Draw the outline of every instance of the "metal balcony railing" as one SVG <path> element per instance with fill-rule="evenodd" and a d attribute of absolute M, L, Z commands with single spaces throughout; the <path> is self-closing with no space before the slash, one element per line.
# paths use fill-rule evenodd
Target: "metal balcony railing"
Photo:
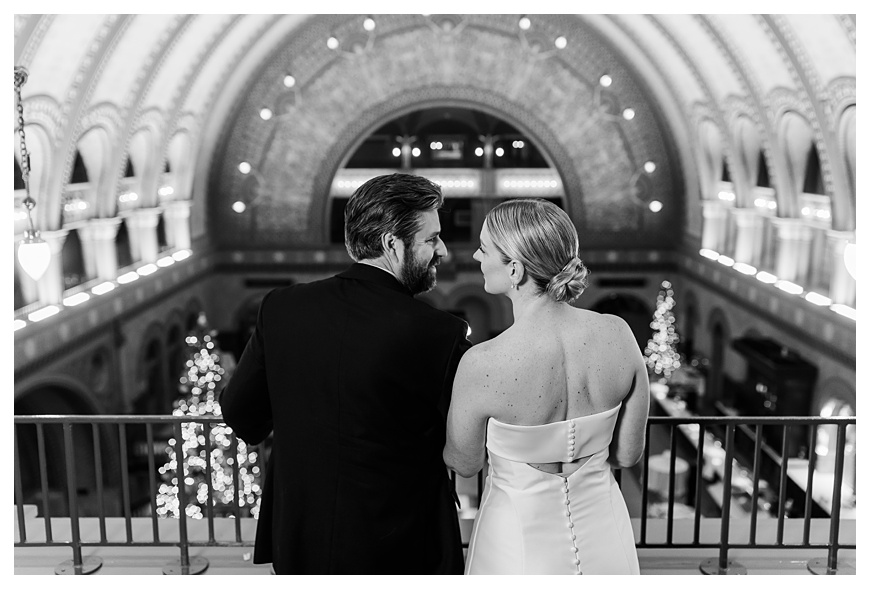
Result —
<path fill-rule="evenodd" d="M 841 542 L 841 521 L 855 516 L 842 513 L 847 427 L 856 425 L 856 417 L 652 417 L 648 421 L 643 459 L 633 468 L 614 471 L 635 520 L 639 519 L 638 548 L 717 549 L 719 557 L 702 562 L 700 571 L 711 574 L 740 573 L 740 565 L 729 561 L 729 551 L 736 548 L 767 549 L 823 549 L 828 557 L 807 564 L 814 573 L 837 573 L 839 550 L 855 548 L 855 542 Z M 17 518 L 15 547 L 71 547 L 73 559 L 57 566 L 56 573 L 87 574 L 101 567 L 100 558 L 83 556 L 83 548 L 106 546 L 176 546 L 181 556 L 163 572 L 190 574 L 201 572 L 209 565 L 189 556 L 190 547 L 253 546 L 253 538 L 243 537 L 241 521 L 246 516 L 241 499 L 242 480 L 238 460 L 231 460 L 231 498 L 225 506 L 206 500 L 197 527 L 208 532 L 189 535 L 192 518 L 158 516 L 158 460 L 166 461 L 170 444 L 177 450 L 189 424 L 201 424 L 203 429 L 198 435 L 205 457 L 213 453 L 212 429 L 225 427 L 220 417 L 156 416 L 14 416 L 14 488 Z M 816 452 L 809 451 L 804 478 L 796 485 L 789 468 L 797 428 L 806 438 L 808 448 L 815 448 L 819 427 L 836 428 L 835 456 L 828 503 L 816 501 L 820 485 L 816 484 Z M 651 473 L 651 448 L 663 449 L 667 470 Z M 775 538 L 762 537 L 756 532 L 760 518 L 776 522 Z M 215 497 L 211 460 L 205 460 L 205 497 Z M 455 481 L 477 487 L 471 505 L 480 499 L 486 467 L 472 480 Z M 223 443 L 227 457 L 237 457 L 240 442 L 232 432 Z M 99 538 L 83 538 L 79 523 L 85 519 L 96 523 Z M 651 538 L 648 523 L 665 518 L 665 538 Z M 701 521 L 719 521 L 718 538 L 702 533 Z M 736 538 L 734 522 L 748 519 L 748 539 Z M 247 446 L 247 452 L 257 451 L 263 466 L 269 450 L 267 441 L 261 446 Z M 107 533 L 107 520 L 123 521 L 124 534 Z M 822 540 L 810 531 L 826 519 L 827 538 Z M 184 485 L 177 485 L 178 503 L 183 506 L 190 501 Z M 70 527 L 56 535 L 58 518 Z M 692 533 L 686 534 L 687 512 L 693 521 Z M 168 471 L 178 476 L 178 461 Z M 150 534 L 143 531 L 143 522 L 149 522 Z M 801 534 L 793 531 L 802 519 Z M 675 522 L 680 523 L 681 534 L 675 533 Z M 659 505 L 658 515 L 649 506 Z M 649 483 L 657 475 L 655 488 Z"/>

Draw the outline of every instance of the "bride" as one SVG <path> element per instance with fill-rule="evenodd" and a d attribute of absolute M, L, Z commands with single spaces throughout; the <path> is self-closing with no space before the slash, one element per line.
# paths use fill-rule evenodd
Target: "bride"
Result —
<path fill-rule="evenodd" d="M 642 455 L 649 407 L 649 384 L 644 361 L 632 332 L 622 319 L 570 306 L 586 287 L 587 270 L 578 257 L 578 235 L 567 213 L 545 200 L 517 199 L 499 204 L 487 215 L 474 259 L 480 263 L 487 293 L 508 296 L 513 306 L 514 324 L 496 338 L 474 346 L 462 357 L 454 383 L 444 454 L 445 464 L 465 478 L 475 475 L 488 461 L 488 474 L 466 559 L 465 574 L 639 574 L 634 536 L 625 502 L 610 469 L 633 466 Z"/>

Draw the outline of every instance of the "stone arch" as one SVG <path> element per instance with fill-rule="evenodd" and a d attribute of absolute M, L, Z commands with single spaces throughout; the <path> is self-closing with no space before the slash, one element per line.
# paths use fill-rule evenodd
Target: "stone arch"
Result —
<path fill-rule="evenodd" d="M 856 105 L 852 104 L 844 109 L 840 118 L 838 136 L 840 143 L 840 149 L 844 156 L 847 185 L 849 190 L 848 199 L 835 193 L 832 201 L 832 226 L 835 230 L 850 231 L 855 229 L 857 161 L 857 136 Z"/>
<path fill-rule="evenodd" d="M 700 151 L 698 159 L 698 169 L 702 187 L 702 199 L 712 200 L 716 198 L 719 191 L 719 181 L 722 176 L 724 161 L 724 148 L 722 134 L 717 124 L 712 119 L 702 119 L 698 124 L 699 147 Z"/>
<path fill-rule="evenodd" d="M 534 52 L 510 15 L 470 15 L 462 18 L 462 24 L 447 32 L 419 15 L 380 16 L 374 40 L 356 52 L 327 49 L 323 34 L 346 40 L 359 23 L 346 16 L 319 16 L 274 53 L 235 108 L 236 121 L 221 139 L 221 156 L 213 160 L 212 192 L 226 204 L 237 198 L 243 178 L 235 171 L 239 161 L 247 161 L 262 174 L 272 196 L 239 216 L 223 205 L 213 208 L 214 224 L 224 245 L 234 246 L 256 241 L 265 246 L 308 245 L 328 243 L 328 231 L 324 231 L 330 182 L 345 155 L 377 122 L 403 109 L 450 103 L 490 111 L 528 133 L 542 151 L 548 153 L 564 183 L 568 208 L 580 230 L 593 242 L 614 243 L 621 231 L 634 231 L 640 241 L 655 237 L 681 215 L 680 206 L 664 208 L 664 214 L 648 216 L 633 196 L 631 178 L 646 159 L 656 159 L 658 168 L 649 197 L 672 203 L 680 191 L 673 186 L 680 175 L 669 160 L 668 132 L 659 124 L 660 113 L 612 49 L 578 19 L 555 15 L 539 17 L 535 24 L 545 35 L 570 33 L 576 41 L 563 51 Z M 597 81 L 604 70 L 620 83 L 610 90 L 620 104 L 630 104 L 637 114 L 631 121 L 601 111 L 596 102 Z M 278 104 L 290 92 L 297 98 L 268 122 L 257 115 L 262 105 Z M 291 70 L 297 82 L 289 92 L 279 81 Z"/>
<path fill-rule="evenodd" d="M 351 125 L 347 126 L 335 142 L 328 158 L 324 159 L 317 174 L 313 191 L 314 197 L 309 215 L 311 226 L 320 228 L 321 234 L 316 239 L 328 241 L 329 200 L 325 198 L 335 175 L 344 163 L 373 131 L 391 119 L 416 110 L 441 106 L 476 109 L 501 118 L 528 136 L 537 146 L 550 165 L 559 175 L 565 188 L 565 210 L 580 227 L 585 226 L 581 181 L 570 156 L 542 121 L 538 121 L 535 114 L 505 100 L 498 100 L 496 96 L 470 87 L 430 86 L 398 94 L 360 114 Z M 318 202 L 317 195 L 324 195 Z"/>
<path fill-rule="evenodd" d="M 165 414 L 169 412 L 171 399 L 171 393 L 168 389 L 169 380 L 166 361 L 165 331 L 164 326 L 160 321 L 152 321 L 142 333 L 139 343 L 139 350 L 136 357 L 136 362 L 138 374 L 136 381 L 140 388 L 131 395 L 132 410 L 133 414 Z"/>
<path fill-rule="evenodd" d="M 114 214 L 115 208 L 114 171 L 108 165 L 113 144 L 109 130 L 102 126 L 94 126 L 83 132 L 76 144 L 77 149 L 81 156 L 87 170 L 90 186 L 86 193 L 86 201 L 90 208 L 90 217 L 102 217 Z"/>
<path fill-rule="evenodd" d="M 186 199 L 190 197 L 193 182 L 195 157 L 194 156 L 194 142 L 190 132 L 186 130 L 178 130 L 169 141 L 167 157 L 170 163 L 173 189 L 175 190 L 175 199 Z"/>
<path fill-rule="evenodd" d="M 735 204 L 739 207 L 751 207 L 753 203 L 753 193 L 759 174 L 759 165 L 762 155 L 762 139 L 758 129 L 753 121 L 748 116 L 740 115 L 734 122 L 734 135 L 735 157 L 731 160 L 736 164 L 732 180 L 735 186 L 736 200 Z"/>
<path fill-rule="evenodd" d="M 777 194 L 778 217 L 797 217 L 800 209 L 798 198 L 803 191 L 804 181 L 808 160 L 814 146 L 814 134 L 809 122 L 801 115 L 793 111 L 785 111 L 779 121 L 778 128 L 779 148 L 783 155 L 785 167 L 783 173 L 779 175 L 779 188 Z"/>
<path fill-rule="evenodd" d="M 705 392 L 711 402 L 721 400 L 724 393 L 724 383 L 726 358 L 732 337 L 732 333 L 725 313 L 720 307 L 715 307 L 710 312 L 706 323 L 710 334 L 710 362 Z"/>
<path fill-rule="evenodd" d="M 25 502 L 36 504 L 41 515 L 45 515 L 43 506 L 47 504 L 51 516 L 68 516 L 67 492 L 67 477 L 72 476 L 78 497 L 82 500 L 80 515 L 90 515 L 86 501 L 94 484 L 96 476 L 93 433 L 91 427 L 85 424 L 72 424 L 71 431 L 73 462 L 69 465 L 66 456 L 66 442 L 64 430 L 60 424 L 47 423 L 42 425 L 41 442 L 36 426 L 29 424 L 15 424 L 15 433 L 21 484 Z M 80 383 L 72 378 L 61 376 L 52 376 L 33 382 L 28 389 L 16 396 L 14 406 L 15 415 L 93 415 L 99 413 L 97 404 L 88 390 Z M 46 478 L 44 482 L 40 470 L 40 457 L 51 467 L 46 470 Z M 48 493 L 43 493 L 43 485 Z"/>

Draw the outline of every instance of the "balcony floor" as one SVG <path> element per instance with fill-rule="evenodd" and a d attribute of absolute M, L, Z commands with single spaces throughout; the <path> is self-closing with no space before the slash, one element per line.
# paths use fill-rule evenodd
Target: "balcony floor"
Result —
<path fill-rule="evenodd" d="M 94 546 L 81 549 L 84 557 L 99 557 L 103 563 L 94 575 L 161 575 L 167 565 L 178 563 L 180 554 L 178 547 Z M 749 575 L 810 575 L 806 564 L 819 558 L 824 563 L 828 552 L 821 549 L 776 548 L 754 549 L 733 548 L 729 553 L 729 560 L 743 566 Z M 645 575 L 700 575 L 701 562 L 719 557 L 716 549 L 643 548 L 638 550 L 641 572 Z M 251 560 L 253 548 L 249 546 L 193 546 L 189 550 L 190 558 L 203 557 L 209 562 L 203 575 L 270 575 L 270 565 L 254 565 Z M 45 547 L 14 547 L 14 575 L 54 574 L 56 566 L 72 559 L 72 549 L 66 545 Z M 44 541 L 45 527 L 43 518 L 27 517 L 26 522 L 27 540 L 33 542 Z M 123 518 L 106 518 L 107 539 L 121 542 L 126 536 L 126 527 Z M 146 542 L 151 540 L 151 519 L 134 517 L 132 529 L 134 540 Z M 855 550 L 839 550 L 840 574 L 854 575 L 856 563 Z M 81 518 L 81 536 L 86 542 L 99 540 L 98 522 L 95 518 Z M 68 541 L 70 527 L 67 518 L 52 518 L 52 532 L 54 541 Z M 160 538 L 169 542 L 178 540 L 177 520 L 159 520 Z M 665 537 L 666 522 L 662 520 L 647 520 L 647 539 L 658 542 Z M 215 536 L 218 540 L 234 538 L 234 520 L 215 520 Z M 702 519 L 701 539 L 706 542 L 712 537 L 718 537 L 719 519 Z M 784 540 L 786 544 L 800 541 L 800 521 L 786 521 Z M 204 521 L 190 521 L 189 538 L 195 542 L 208 538 Z M 840 537 L 842 543 L 855 543 L 855 520 L 843 520 Z M 813 520 L 811 541 L 819 542 L 827 537 L 827 520 Z M 675 520 L 674 541 L 683 541 L 691 528 L 691 520 Z M 251 540 L 254 536 L 256 520 L 242 519 L 241 523 L 241 538 Z M 745 531 L 742 520 L 732 520 L 732 541 L 740 541 Z M 770 537 L 769 522 L 759 522 L 759 539 Z M 467 542 L 472 522 L 465 518 L 462 522 L 463 537 Z M 640 521 L 632 520 L 637 535 Z M 14 537 L 18 541 L 18 528 L 16 520 Z"/>

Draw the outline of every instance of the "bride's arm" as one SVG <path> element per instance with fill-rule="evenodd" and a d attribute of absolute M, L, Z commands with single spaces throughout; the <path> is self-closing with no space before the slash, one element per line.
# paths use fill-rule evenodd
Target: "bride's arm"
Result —
<path fill-rule="evenodd" d="M 447 420 L 447 439 L 443 454 L 445 464 L 463 477 L 470 477 L 480 471 L 485 462 L 485 442 L 486 424 L 488 417 L 486 413 L 486 393 L 484 368 L 485 364 L 484 355 L 480 346 L 474 346 L 462 357 L 454 380 L 452 397 Z"/>

